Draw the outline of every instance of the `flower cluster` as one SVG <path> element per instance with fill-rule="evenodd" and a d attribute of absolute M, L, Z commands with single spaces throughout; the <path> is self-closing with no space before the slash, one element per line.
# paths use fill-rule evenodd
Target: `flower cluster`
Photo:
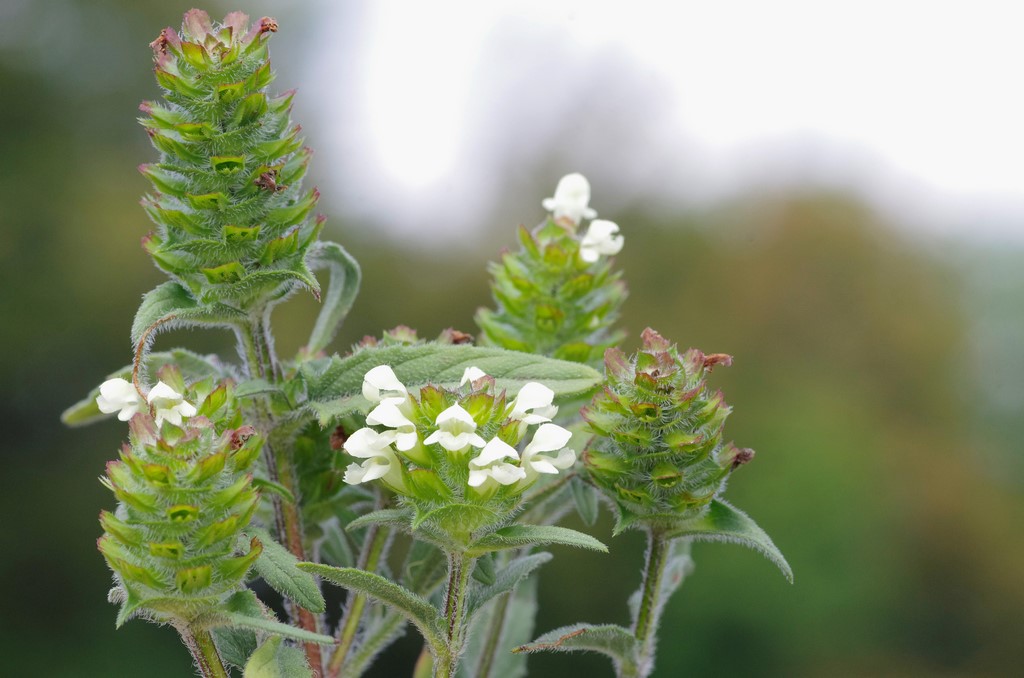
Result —
<path fill-rule="evenodd" d="M 609 349 L 606 354 L 607 385 L 581 413 L 597 435 L 584 454 L 584 466 L 593 481 L 618 507 L 620 529 L 631 524 L 666 524 L 698 515 L 721 491 L 730 472 L 753 457 L 753 451 L 722 442 L 725 421 L 731 410 L 720 391 L 710 391 L 705 377 L 715 365 L 731 365 L 731 357 L 723 354 L 705 354 L 693 348 L 683 353 L 650 327 L 642 333 L 643 347 L 630 358 L 617 349 Z"/>
<path fill-rule="evenodd" d="M 543 474 L 557 474 L 575 464 L 575 452 L 567 446 L 572 433 L 551 421 L 557 412 L 551 389 L 533 381 L 522 386 L 510 403 L 503 392 L 495 394 L 495 380 L 476 367 L 466 368 L 458 389 L 445 389 L 434 386 L 425 386 L 415 398 L 388 365 L 380 365 L 366 372 L 361 393 L 374 406 L 365 419 L 367 426 L 354 432 L 344 443 L 343 450 L 360 461 L 349 464 L 343 479 L 351 485 L 378 480 L 425 511 L 448 502 L 514 505 L 516 499 Z"/>
<path fill-rule="evenodd" d="M 129 443 L 122 449 L 119 460 L 110 462 L 102 482 L 118 499 L 117 511 L 101 513 L 100 519 L 104 532 L 98 546 L 115 574 L 123 606 L 120 620 L 142 613 L 159 621 L 186 621 L 212 609 L 242 587 L 250 569 L 264 547 L 256 538 L 242 544 L 239 537 L 249 524 L 260 502 L 251 471 L 261 449 L 262 439 L 251 426 L 244 425 L 228 384 L 214 385 L 212 379 L 188 389 L 199 406 L 186 402 L 180 372 L 167 368 L 146 399 L 152 411 L 142 410 L 142 399 L 130 383 L 120 379 L 105 381 L 97 401 L 102 411 L 130 421 Z"/>
<path fill-rule="evenodd" d="M 521 250 L 504 254 L 500 263 L 491 265 L 492 290 L 497 309 L 479 309 L 476 320 L 483 331 L 482 343 L 514 350 L 532 352 L 578 362 L 597 363 L 605 349 L 619 342 L 621 334 L 611 330 L 627 293 L 619 274 L 613 271 L 608 257 L 621 252 L 624 240 L 617 225 L 611 221 L 594 219 L 580 238 L 578 231 L 581 219 L 596 217 L 596 212 L 589 207 L 590 185 L 585 177 L 576 173 L 567 175 L 560 180 L 553 196 L 543 201 L 543 206 L 551 212 L 551 217 L 531 232 L 521 227 L 519 234 Z"/>

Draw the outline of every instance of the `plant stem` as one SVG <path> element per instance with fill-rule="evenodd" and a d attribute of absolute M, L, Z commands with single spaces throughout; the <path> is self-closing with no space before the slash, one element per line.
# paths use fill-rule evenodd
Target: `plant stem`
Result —
<path fill-rule="evenodd" d="M 662 582 L 671 548 L 671 540 L 665 538 L 663 534 L 654 530 L 649 530 L 645 570 L 640 603 L 633 631 L 638 643 L 638 659 L 635 676 L 639 678 L 646 678 L 653 671 L 656 636 L 664 601 L 661 600 Z"/>
<path fill-rule="evenodd" d="M 275 381 L 280 378 L 278 362 L 273 350 L 273 344 L 270 332 L 268 312 L 253 315 L 253 320 L 245 327 L 238 328 L 239 351 L 245 362 L 250 377 L 268 378 Z M 269 441 L 264 445 L 263 456 L 269 480 L 282 484 L 295 498 L 299 496 L 297 479 L 289 450 L 282 448 L 274 449 L 269 442 L 270 435 L 275 425 L 272 414 L 263 402 L 257 400 L 257 414 Z M 306 561 L 300 512 L 297 504 L 283 501 L 281 497 L 275 494 L 271 498 L 275 519 L 276 536 L 299 561 Z M 313 613 L 286 600 L 289 615 L 302 629 L 319 634 L 319 620 Z M 323 675 L 321 647 L 315 643 L 304 643 L 304 649 L 309 663 L 315 675 Z"/>
<path fill-rule="evenodd" d="M 179 632 L 192 655 L 197 667 L 204 678 L 230 678 L 229 674 L 223 664 L 211 634 L 208 630 L 196 630 L 189 628 L 179 628 Z"/>
<path fill-rule="evenodd" d="M 341 675 L 347 655 L 351 650 L 365 610 L 368 599 L 364 594 L 358 592 L 347 606 L 339 624 L 338 637 L 338 646 L 328 663 L 326 675 L 330 678 L 336 678 Z M 361 570 L 375 572 L 386 548 L 391 533 L 375 524 L 367 528 L 357 566 Z"/>
<path fill-rule="evenodd" d="M 452 678 L 455 674 L 465 635 L 465 608 L 469 577 L 473 568 L 474 559 L 460 552 L 447 552 L 449 571 L 447 588 L 445 592 L 445 618 L 448 626 L 445 646 L 442 653 L 434 657 L 434 678 Z"/>
<path fill-rule="evenodd" d="M 477 666 L 474 674 L 475 678 L 489 678 L 505 627 L 507 613 L 512 592 L 500 595 L 495 602 L 487 633 Z"/>

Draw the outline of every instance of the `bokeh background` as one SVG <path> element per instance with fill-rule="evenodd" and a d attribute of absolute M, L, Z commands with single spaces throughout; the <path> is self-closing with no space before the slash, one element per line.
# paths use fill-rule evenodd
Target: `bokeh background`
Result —
<path fill-rule="evenodd" d="M 624 317 L 630 348 L 648 324 L 681 344 L 736 355 L 735 367 L 714 374 L 735 409 L 728 432 L 759 453 L 731 482 L 728 497 L 755 517 L 787 555 L 797 575 L 792 587 L 754 552 L 715 543 L 695 547 L 697 570 L 667 609 L 657 676 L 1010 676 L 1024 665 L 1024 189 L 1024 105 L 1017 84 L 1023 55 L 1013 3 L 693 3 L 523 3 L 216 2 L 205 5 L 215 15 L 234 9 L 276 16 L 282 29 L 272 42 L 279 90 L 299 86 L 295 115 L 317 152 L 312 171 L 329 218 L 327 236 L 343 243 L 364 264 L 364 291 L 335 349 L 404 322 L 430 337 L 448 325 L 473 332 L 472 313 L 489 301 L 484 264 L 513 243 L 514 226 L 541 220 L 540 203 L 563 173 L 581 171 L 591 179 L 597 211 L 622 225 L 627 245 L 619 258 L 632 291 Z M 147 185 L 134 168 L 155 155 L 134 119 L 138 101 L 158 96 L 146 43 L 190 6 L 177 0 L 3 0 L 0 4 L 0 490 L 0 672 L 12 676 L 187 676 L 190 661 L 173 632 L 136 622 L 115 633 L 107 570 L 94 547 L 98 512 L 112 500 L 96 480 L 124 433 L 116 422 L 70 432 L 58 422 L 59 412 L 131 357 L 127 331 L 141 295 L 162 279 L 137 244 L 149 227 L 137 202 Z M 642 544 L 629 535 L 611 540 L 611 557 L 559 550 L 541 578 L 541 631 L 578 620 L 627 622 L 625 599 L 639 581 Z M 285 354 L 300 346 L 317 307 L 300 298 L 277 313 L 278 342 Z M 531 676 L 609 673 L 603 658 L 532 658 Z M 164 336 L 159 345 L 231 352 L 229 337 L 198 331 Z M 404 675 L 419 649 L 411 633 L 374 675 Z M 611 539 L 606 516 L 598 536 Z"/>

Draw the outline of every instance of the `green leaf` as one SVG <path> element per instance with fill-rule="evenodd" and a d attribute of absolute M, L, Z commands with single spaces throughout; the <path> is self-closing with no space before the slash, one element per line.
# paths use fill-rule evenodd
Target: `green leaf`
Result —
<path fill-rule="evenodd" d="M 227 368 L 219 362 L 215 356 L 203 356 L 184 349 L 176 349 L 166 352 L 156 352 L 148 354 L 145 359 L 144 372 L 153 374 L 166 365 L 173 364 L 179 367 L 186 381 L 190 382 L 199 381 L 208 377 L 220 378 L 229 375 Z M 62 413 L 61 420 L 66 425 L 74 427 L 85 425 L 116 416 L 114 414 L 102 414 L 96 404 L 96 398 L 99 394 L 98 384 L 85 398 L 70 407 Z M 122 378 L 130 381 L 133 367 L 129 365 L 108 375 L 105 379 Z"/>
<path fill-rule="evenodd" d="M 169 280 L 145 294 L 133 322 L 131 333 L 132 343 L 137 346 L 150 340 L 156 331 L 164 326 L 170 327 L 193 326 L 217 326 L 226 327 L 247 321 L 247 316 L 240 310 L 220 303 L 200 304 L 193 297 L 181 284 Z"/>
<path fill-rule="evenodd" d="M 282 392 L 282 388 L 263 379 L 256 378 L 242 381 L 235 386 L 233 395 L 237 398 L 246 398 L 269 393 L 278 393 Z"/>
<path fill-rule="evenodd" d="M 357 518 L 349 522 L 345 527 L 346 531 L 349 531 L 373 525 L 380 525 L 396 527 L 409 531 L 413 513 L 412 509 L 380 509 L 382 510 L 373 511 Z"/>
<path fill-rule="evenodd" d="M 473 620 L 474 632 L 470 636 L 458 670 L 458 678 L 524 678 L 527 674 L 527 653 L 513 654 L 511 649 L 528 642 L 533 636 L 537 606 L 537 578 L 526 578 L 511 594 L 493 599 L 479 610 Z M 495 631 L 494 624 L 500 624 L 500 635 L 494 645 L 489 647 L 488 635 Z M 484 651 L 489 653 L 488 662 L 489 670 L 485 670 L 482 664 Z"/>
<path fill-rule="evenodd" d="M 332 644 L 336 641 L 330 636 L 313 633 L 278 621 L 267 617 L 252 590 L 244 590 L 232 595 L 227 601 L 224 609 L 211 614 L 208 619 L 202 620 L 208 628 L 231 626 L 244 629 L 250 629 L 301 641 L 322 644 Z"/>
<path fill-rule="evenodd" d="M 576 508 L 577 512 L 581 518 L 588 527 L 595 524 L 599 514 L 599 499 L 596 489 L 577 476 L 570 481 L 570 487 Z"/>
<path fill-rule="evenodd" d="M 323 305 L 318 316 L 306 348 L 310 354 L 315 354 L 325 349 L 337 333 L 350 310 L 358 294 L 361 280 L 361 270 L 356 260 L 340 245 L 336 243 L 323 241 L 317 243 L 310 249 L 309 264 L 313 271 L 325 269 L 330 270 L 330 281 L 323 299 Z"/>
<path fill-rule="evenodd" d="M 336 568 L 315 563 L 300 563 L 299 567 L 305 571 L 319 576 L 335 584 L 355 592 L 362 593 L 395 609 L 415 625 L 430 646 L 437 649 L 445 647 L 444 629 L 445 625 L 440 614 L 427 600 L 413 592 L 376 574 L 352 568 Z"/>
<path fill-rule="evenodd" d="M 526 382 L 541 382 L 554 390 L 557 398 L 563 399 L 588 393 L 603 380 L 602 374 L 586 365 L 496 348 L 428 343 L 424 344 L 364 348 L 349 356 L 305 362 L 301 369 L 309 387 L 310 406 L 324 426 L 335 418 L 369 407 L 370 403 L 360 395 L 364 374 L 374 367 L 385 364 L 390 365 L 400 380 L 413 392 L 428 383 L 456 388 L 466 367 L 476 366 L 495 378 L 497 388 L 515 394 Z"/>
<path fill-rule="evenodd" d="M 609 656 L 617 666 L 632 666 L 636 664 L 637 645 L 636 640 L 630 631 L 618 625 L 600 625 L 579 624 L 563 627 L 544 634 L 530 643 L 515 648 L 513 652 L 518 653 L 525 652 L 529 653 L 545 651 L 560 652 L 593 651 Z M 620 671 L 620 675 L 634 675 L 634 674 Z"/>
<path fill-rule="evenodd" d="M 759 552 L 777 566 L 789 582 L 793 583 L 793 573 L 785 558 L 766 533 L 746 514 L 721 500 L 714 500 L 710 505 L 708 511 L 699 517 L 678 523 L 665 537 L 670 538 L 684 537 L 697 541 L 718 541 L 742 544 Z"/>
<path fill-rule="evenodd" d="M 473 543 L 467 551 L 468 555 L 478 555 L 489 552 L 538 544 L 559 544 L 607 552 L 607 547 L 601 542 L 589 535 L 567 528 L 555 526 L 511 525 L 487 535 Z"/>
<path fill-rule="evenodd" d="M 257 648 L 258 644 L 256 633 L 250 629 L 235 628 L 224 626 L 212 630 L 217 647 L 223 660 L 228 663 L 240 669 L 245 667 L 249 658 Z"/>
<path fill-rule="evenodd" d="M 257 489 L 262 490 L 276 494 L 284 499 L 287 503 L 295 503 L 296 500 L 292 492 L 282 484 L 266 479 L 253 477 L 252 486 Z"/>
<path fill-rule="evenodd" d="M 244 669 L 243 678 L 312 678 L 314 674 L 307 664 L 304 652 L 297 648 L 284 645 L 281 637 L 270 637 L 252 654 Z"/>
<path fill-rule="evenodd" d="M 511 591 L 537 568 L 552 559 L 552 554 L 545 552 L 540 552 L 517 558 L 498 572 L 493 583 L 486 586 L 477 586 L 470 591 L 467 609 L 470 616 L 490 600 L 497 596 Z"/>
<path fill-rule="evenodd" d="M 428 542 L 415 540 L 409 550 L 404 563 L 402 580 L 404 585 L 412 591 L 422 596 L 428 597 L 438 588 L 445 578 L 447 563 L 445 555 L 439 548 Z"/>
<path fill-rule="evenodd" d="M 299 561 L 284 547 L 279 544 L 264 530 L 250 530 L 245 540 L 255 536 L 262 542 L 264 547 L 255 564 L 256 571 L 273 589 L 311 612 L 320 613 L 325 611 L 325 602 L 313 577 L 297 567 Z"/>

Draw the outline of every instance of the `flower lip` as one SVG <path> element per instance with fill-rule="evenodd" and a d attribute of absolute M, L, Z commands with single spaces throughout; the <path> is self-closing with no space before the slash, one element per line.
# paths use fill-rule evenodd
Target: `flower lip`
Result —
<path fill-rule="evenodd" d="M 498 438 L 493 438 L 484 446 L 479 455 L 469 461 L 469 472 L 468 485 L 475 488 L 484 484 L 489 480 L 493 480 L 502 485 L 511 485 L 526 478 L 526 471 L 521 467 L 501 460 L 508 459 L 519 460 L 518 454 L 514 448 Z"/>
<path fill-rule="evenodd" d="M 616 223 L 606 220 L 594 219 L 580 242 L 580 258 L 587 263 L 595 263 L 602 255 L 611 256 L 617 254 L 622 250 L 624 243 L 624 238 L 620 233 L 620 228 Z"/>
<path fill-rule="evenodd" d="M 529 474 L 541 473 L 550 474 L 556 474 L 561 470 L 569 469 L 576 461 L 576 452 L 566 446 L 572 435 L 570 431 L 560 426 L 547 423 L 540 426 L 531 441 L 524 450 L 522 457 L 522 464 Z M 556 457 L 544 456 L 542 452 L 558 452 Z"/>
<path fill-rule="evenodd" d="M 562 177 L 558 183 L 553 197 L 546 198 L 541 202 L 544 209 L 550 211 L 555 219 L 566 217 L 578 225 L 582 218 L 592 219 L 597 216 L 597 212 L 589 207 L 590 196 L 591 192 L 589 182 L 582 174 L 572 173 Z"/>
<path fill-rule="evenodd" d="M 549 422 L 557 413 L 558 407 L 553 405 L 554 391 L 548 387 L 537 382 L 529 382 L 522 387 L 511 404 L 511 411 L 508 418 L 521 421 L 529 425 Z"/>
<path fill-rule="evenodd" d="M 346 441 L 343 448 L 349 455 L 366 460 L 361 464 L 357 462 L 349 464 L 342 479 L 348 484 L 360 484 L 390 475 L 395 476 L 398 472 L 398 460 L 390 446 L 397 435 L 392 431 L 379 433 L 369 428 L 362 428 L 353 433 Z M 400 475 L 392 479 L 399 483 Z"/>
<path fill-rule="evenodd" d="M 366 420 L 367 425 L 379 425 L 394 429 L 395 437 L 395 446 L 400 451 L 406 451 L 415 446 L 418 439 L 415 425 L 401 410 L 398 404 L 392 401 L 397 399 L 385 399 L 367 415 Z"/>
<path fill-rule="evenodd" d="M 434 422 L 438 428 L 424 440 L 424 444 L 438 444 L 450 452 L 455 452 L 463 450 L 470 445 L 483 448 L 487 442 L 476 433 L 477 425 L 471 414 L 456 403 L 440 413 Z"/>
<path fill-rule="evenodd" d="M 122 378 L 114 378 L 104 382 L 99 386 L 100 392 L 96 399 L 97 406 L 103 414 L 110 414 L 117 412 L 119 421 L 127 421 L 139 411 L 142 402 L 139 394 L 132 383 Z"/>
<path fill-rule="evenodd" d="M 475 383 L 477 380 L 489 376 L 482 370 L 474 365 L 466 368 L 460 381 L 460 386 L 465 385 L 467 382 L 471 384 Z"/>

